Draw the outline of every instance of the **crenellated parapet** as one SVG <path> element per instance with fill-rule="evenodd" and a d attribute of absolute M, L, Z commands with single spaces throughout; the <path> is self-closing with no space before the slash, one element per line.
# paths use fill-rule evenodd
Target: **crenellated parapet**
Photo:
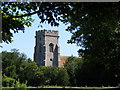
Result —
<path fill-rule="evenodd" d="M 45 30 L 40 30 L 36 31 L 36 35 L 38 36 L 41 35 L 54 36 L 58 36 L 58 31 L 56 30 L 47 30 L 43 29 Z"/>

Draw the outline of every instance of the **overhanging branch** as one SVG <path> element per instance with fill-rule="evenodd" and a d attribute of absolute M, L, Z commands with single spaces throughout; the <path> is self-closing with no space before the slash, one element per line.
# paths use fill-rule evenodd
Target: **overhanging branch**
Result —
<path fill-rule="evenodd" d="M 24 14 L 24 15 L 12 16 L 12 18 L 18 18 L 23 17 L 30 16 L 39 12 L 41 11 L 39 10 L 31 13 Z"/>

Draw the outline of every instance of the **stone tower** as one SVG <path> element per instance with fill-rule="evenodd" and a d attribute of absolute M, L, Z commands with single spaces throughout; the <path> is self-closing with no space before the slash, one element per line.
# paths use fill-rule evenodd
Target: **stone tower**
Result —
<path fill-rule="evenodd" d="M 59 36 L 58 35 L 58 31 L 50 30 L 38 30 L 40 31 L 36 31 L 36 37 L 35 35 L 36 40 L 35 49 L 34 57 L 34 61 L 40 66 L 58 66 L 59 68 L 60 64 L 60 51 L 58 43 Z"/>

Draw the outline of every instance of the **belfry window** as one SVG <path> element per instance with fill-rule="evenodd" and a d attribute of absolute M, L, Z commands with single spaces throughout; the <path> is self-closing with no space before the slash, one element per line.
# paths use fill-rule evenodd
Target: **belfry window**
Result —
<path fill-rule="evenodd" d="M 49 45 L 49 51 L 52 52 L 53 52 L 54 45 L 51 43 Z"/>

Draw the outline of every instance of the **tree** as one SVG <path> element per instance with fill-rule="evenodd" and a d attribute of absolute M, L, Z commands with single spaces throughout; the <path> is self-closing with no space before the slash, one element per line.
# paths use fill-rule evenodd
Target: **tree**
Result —
<path fill-rule="evenodd" d="M 3 66 L 2 71 L 3 71 L 2 75 L 4 76 L 4 75 L 11 78 L 15 79 L 17 82 L 19 79 L 20 83 L 26 83 L 27 81 L 27 85 L 35 86 L 39 86 L 43 84 L 44 84 L 44 74 L 42 70 L 41 72 L 35 62 L 33 62 L 29 57 L 27 60 L 27 56 L 23 53 L 18 52 L 18 50 L 16 49 L 12 49 L 11 52 L 3 51 L 2 54 L 2 66 L 3 64 L 2 68 Z M 5 82 L 3 83 L 6 83 L 7 82 L 5 78 Z"/>
<path fill-rule="evenodd" d="M 21 69 L 20 73 L 20 77 L 19 77 L 21 82 L 24 82 L 29 81 L 27 83 L 28 87 L 29 85 L 32 86 L 41 86 L 39 85 L 43 84 L 44 79 L 44 75 L 42 71 L 40 71 L 36 63 L 34 62 L 29 62 L 26 66 Z M 24 77 L 23 78 L 23 76 L 24 76 Z"/>
<path fill-rule="evenodd" d="M 7 43 L 12 42 L 13 32 L 16 33 L 18 33 L 19 30 L 22 30 L 24 33 L 25 27 L 26 25 L 27 27 L 31 26 L 33 21 L 34 21 L 31 17 L 32 15 L 37 14 L 40 19 L 40 23 L 46 22 L 52 26 L 57 26 L 60 24 L 57 22 L 61 20 L 60 15 L 65 15 L 68 10 L 69 12 L 70 6 L 69 8 L 69 3 L 50 3 L 34 2 L 2 2 L 2 27 L 3 25 L 2 30 L 2 40 Z"/>
<path fill-rule="evenodd" d="M 70 85 L 73 86 L 77 86 L 77 83 L 81 83 L 77 80 L 77 74 L 79 77 L 78 73 L 80 74 L 82 73 L 79 73 L 81 71 L 80 68 L 81 70 L 80 66 L 81 67 L 83 63 L 83 59 L 81 58 L 70 56 L 72 57 L 69 57 L 66 61 L 64 65 L 64 68 L 66 68 L 69 78 Z M 79 69 L 79 70 L 78 72 L 78 67 Z"/>
<path fill-rule="evenodd" d="M 8 66 L 4 69 L 4 73 L 5 75 L 15 79 L 17 79 L 18 76 L 16 72 L 16 66 L 14 65 L 10 65 L 12 66 Z"/>
<path fill-rule="evenodd" d="M 8 67 L 9 66 L 11 66 L 15 64 L 16 62 L 17 64 L 18 57 L 18 53 L 11 52 L 3 51 L 2 54 L 2 68 L 4 73 L 4 69 Z"/>
<path fill-rule="evenodd" d="M 78 65 L 77 69 L 76 70 L 77 74 L 76 72 L 76 78 L 77 86 L 98 86 L 96 87 L 100 86 L 98 87 L 104 86 L 106 86 L 111 85 L 109 86 L 113 85 L 111 86 L 115 85 L 116 81 L 113 81 L 112 79 L 113 77 L 112 75 L 112 78 L 110 73 L 108 73 L 108 72 L 105 68 L 103 64 L 99 63 L 98 61 L 94 61 L 88 60 L 89 61 L 84 60 L 82 64 L 83 65 Z M 112 83 L 110 82 L 112 81 Z"/>
<path fill-rule="evenodd" d="M 9 77 L 16 79 L 18 79 L 20 74 L 20 71 L 28 64 L 27 60 L 28 62 L 27 56 L 23 53 L 18 52 L 18 50 L 17 49 L 13 49 L 11 50 L 12 52 L 3 51 L 2 54 L 2 71 L 3 73 L 1 74 L 4 74 Z"/>
<path fill-rule="evenodd" d="M 45 85 L 52 85 L 65 86 L 69 84 L 69 79 L 68 74 L 65 68 L 53 67 L 40 67 L 40 71 L 43 71 L 44 75 L 44 81 L 45 79 L 44 84 Z"/>
<path fill-rule="evenodd" d="M 120 60 L 119 62 L 120 54 L 120 26 L 119 28 L 120 22 L 120 15 L 119 13 L 120 9 L 117 7 L 119 7 L 119 3 L 75 3 L 77 4 L 73 7 L 74 11 L 75 12 L 70 12 L 73 14 L 70 14 L 70 18 L 66 18 L 68 19 L 66 20 L 70 22 L 70 25 L 67 30 L 71 32 L 73 34 L 71 38 L 71 40 L 69 40 L 69 43 L 76 43 L 77 45 L 82 47 L 83 48 L 78 51 L 80 55 L 82 55 L 85 59 L 87 61 L 95 64 L 100 63 L 103 69 L 105 67 L 106 70 L 110 73 L 109 76 L 115 79 L 110 81 L 112 82 L 116 80 L 119 82 L 120 66 Z M 116 84 L 117 86 L 117 83 Z"/>

